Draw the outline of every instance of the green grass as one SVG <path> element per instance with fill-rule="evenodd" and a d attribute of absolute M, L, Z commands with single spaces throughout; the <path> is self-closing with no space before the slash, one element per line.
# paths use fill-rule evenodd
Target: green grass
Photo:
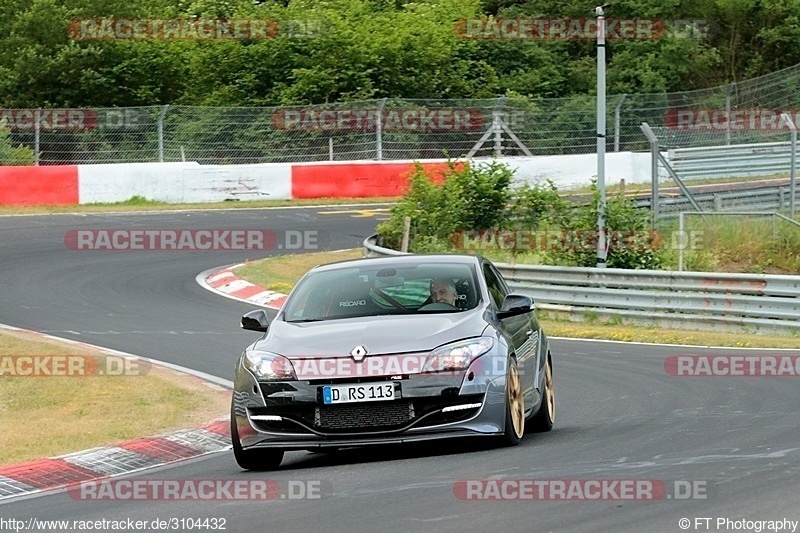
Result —
<path fill-rule="evenodd" d="M 694 179 L 683 182 L 689 187 L 707 185 L 713 185 L 748 182 L 767 181 L 779 179 L 789 179 L 789 174 L 776 174 L 774 175 L 749 177 L 745 179 L 741 177 L 715 178 Z M 611 185 L 607 185 L 606 190 L 609 194 L 623 191 L 632 195 L 642 194 L 649 195 L 653 186 L 649 183 L 626 183 L 623 188 L 617 183 Z M 592 192 L 589 186 L 566 190 L 563 194 L 570 194 L 591 195 Z M 663 181 L 659 181 L 659 189 L 678 188 L 678 183 L 671 179 L 668 179 Z"/>
<path fill-rule="evenodd" d="M 172 204 L 150 200 L 140 196 L 135 196 L 122 202 L 112 203 L 98 203 L 78 205 L 52 206 L 30 206 L 26 207 L 6 206 L 0 206 L 0 215 L 39 214 L 70 213 L 93 213 L 147 211 L 198 210 L 231 209 L 245 209 L 279 207 L 323 206 L 350 205 L 364 205 L 394 203 L 398 198 L 390 197 L 368 198 L 336 198 L 246 201 L 228 201 L 209 203 L 188 203 Z"/>
<path fill-rule="evenodd" d="M 694 271 L 783 274 L 794 275 L 800 273 L 800 228 L 782 219 L 776 219 L 773 232 L 772 217 L 754 217 L 739 215 L 721 216 L 715 215 L 702 218 L 698 214 L 685 217 L 684 238 L 679 237 L 677 221 L 662 224 L 660 230 L 664 238 L 664 269 L 677 270 L 679 254 L 678 245 L 684 243 L 684 270 Z"/>
<path fill-rule="evenodd" d="M 677 219 L 660 224 L 659 230 L 661 245 L 662 270 L 677 270 L 679 263 L 679 247 L 684 246 L 684 271 L 752 273 L 800 275 L 800 228 L 782 219 L 776 219 L 774 238 L 772 217 L 749 217 L 741 215 L 720 216 L 711 214 L 704 219 L 697 215 L 686 216 L 686 225 L 681 236 Z M 496 262 L 516 264 L 545 264 L 546 251 L 513 252 L 508 250 L 487 250 L 479 251 L 484 256 Z"/>
<path fill-rule="evenodd" d="M 121 376 L 97 375 L 81 375 L 68 377 L 0 375 L 0 466 L 59 455 L 136 438 L 199 425 L 224 416 L 228 412 L 229 396 L 194 379 L 160 367 L 136 366 L 143 371 Z M 25 332 L 2 330 L 0 334 L 0 356 L 5 370 L 13 369 L 13 357 L 21 355 L 104 357 L 100 351 L 48 339 Z"/>
<path fill-rule="evenodd" d="M 363 249 L 359 248 L 342 251 L 279 256 L 267 259 L 248 263 L 234 270 L 235 274 L 257 285 L 273 291 L 288 293 L 303 274 L 313 267 L 319 264 L 351 259 L 363 258 Z"/>

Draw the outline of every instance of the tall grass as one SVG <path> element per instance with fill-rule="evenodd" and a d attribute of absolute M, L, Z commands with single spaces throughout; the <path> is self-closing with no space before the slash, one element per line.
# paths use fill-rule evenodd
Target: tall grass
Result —
<path fill-rule="evenodd" d="M 777 217 L 715 214 L 704 217 L 697 215 L 686 216 L 683 234 L 678 233 L 678 221 L 661 225 L 660 229 L 664 238 L 663 248 L 664 268 L 673 269 L 678 267 L 679 246 L 684 245 L 684 270 L 757 273 L 800 274 L 800 227 Z"/>

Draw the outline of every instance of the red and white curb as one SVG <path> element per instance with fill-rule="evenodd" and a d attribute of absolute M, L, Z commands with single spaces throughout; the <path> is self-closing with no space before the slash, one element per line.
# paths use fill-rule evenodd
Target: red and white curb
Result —
<path fill-rule="evenodd" d="M 60 456 L 0 467 L 0 501 L 21 496 L 69 486 L 97 479 L 117 476 L 229 449 L 230 445 L 230 418 L 224 417 L 195 428 L 135 439 L 112 446 L 104 446 Z M 178 372 L 202 382 L 228 396 L 233 385 L 229 381 L 171 364 L 93 345 L 42 333 L 0 324 L 0 329 L 25 332 L 38 336 L 84 347 L 99 352 L 140 360 Z"/>
<path fill-rule="evenodd" d="M 66 487 L 85 482 L 132 473 L 141 470 L 224 450 L 230 448 L 230 429 L 229 420 L 224 418 L 195 429 L 179 431 L 158 436 L 140 438 L 113 446 L 105 446 L 51 458 L 43 459 L 0 468 L 0 500 Z"/>
<path fill-rule="evenodd" d="M 216 293 L 236 300 L 254 303 L 264 307 L 279 310 L 287 298 L 286 294 L 268 290 L 238 277 L 233 273 L 234 269 L 246 263 L 241 263 L 231 266 L 214 269 L 200 273 L 196 278 L 197 282 L 204 288 Z"/>

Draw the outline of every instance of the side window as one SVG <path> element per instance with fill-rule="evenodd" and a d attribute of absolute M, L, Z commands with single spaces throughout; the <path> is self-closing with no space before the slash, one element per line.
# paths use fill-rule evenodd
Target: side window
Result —
<path fill-rule="evenodd" d="M 496 309 L 500 309 L 503 301 L 508 292 L 505 285 L 489 264 L 485 263 L 483 266 L 483 274 L 486 281 L 490 296 L 494 304 Z"/>

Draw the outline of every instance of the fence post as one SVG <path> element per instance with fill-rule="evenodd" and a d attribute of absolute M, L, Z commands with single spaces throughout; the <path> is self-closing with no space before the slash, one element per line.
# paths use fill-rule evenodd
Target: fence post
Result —
<path fill-rule="evenodd" d="M 731 139 L 730 135 L 731 131 L 731 93 L 735 86 L 735 83 L 732 83 L 727 86 L 725 99 L 726 111 L 726 120 L 727 122 L 725 135 L 726 145 L 731 145 Z"/>
<path fill-rule="evenodd" d="M 158 162 L 164 162 L 164 121 L 169 105 L 168 105 L 163 105 L 160 113 L 158 119 L 157 127 L 158 143 Z"/>
<path fill-rule="evenodd" d="M 658 139 L 647 122 L 643 122 L 640 127 L 647 138 L 651 146 L 651 197 L 652 225 L 653 229 L 656 229 L 659 207 L 658 168 L 659 152 L 660 148 Z"/>
<path fill-rule="evenodd" d="M 40 124 L 41 108 L 37 108 L 35 112 L 34 123 L 34 133 L 35 131 L 34 140 L 34 165 L 39 167 L 40 161 Z"/>
<path fill-rule="evenodd" d="M 382 148 L 382 114 L 387 98 L 383 98 L 376 112 L 376 157 L 379 162 L 383 159 Z"/>
<path fill-rule="evenodd" d="M 788 113 L 784 113 L 780 116 L 788 125 L 791 131 L 790 172 L 790 197 L 789 201 L 790 209 L 790 217 L 793 221 L 795 218 L 796 172 L 796 160 L 797 138 L 797 126 Z"/>
<path fill-rule="evenodd" d="M 791 136 L 791 155 L 790 178 L 790 218 L 795 219 L 796 173 L 797 136 L 797 128 L 795 124 L 793 125 Z"/>
<path fill-rule="evenodd" d="M 623 103 L 627 96 L 627 94 L 623 94 L 620 99 L 615 109 L 615 127 L 614 150 L 615 152 L 619 152 L 620 134 L 620 113 L 621 107 Z"/>
<path fill-rule="evenodd" d="M 493 112 L 493 124 L 492 126 L 494 134 L 494 157 L 498 158 L 502 157 L 503 128 L 502 127 L 502 114 L 505 107 L 505 95 L 498 97 L 498 103 Z"/>

